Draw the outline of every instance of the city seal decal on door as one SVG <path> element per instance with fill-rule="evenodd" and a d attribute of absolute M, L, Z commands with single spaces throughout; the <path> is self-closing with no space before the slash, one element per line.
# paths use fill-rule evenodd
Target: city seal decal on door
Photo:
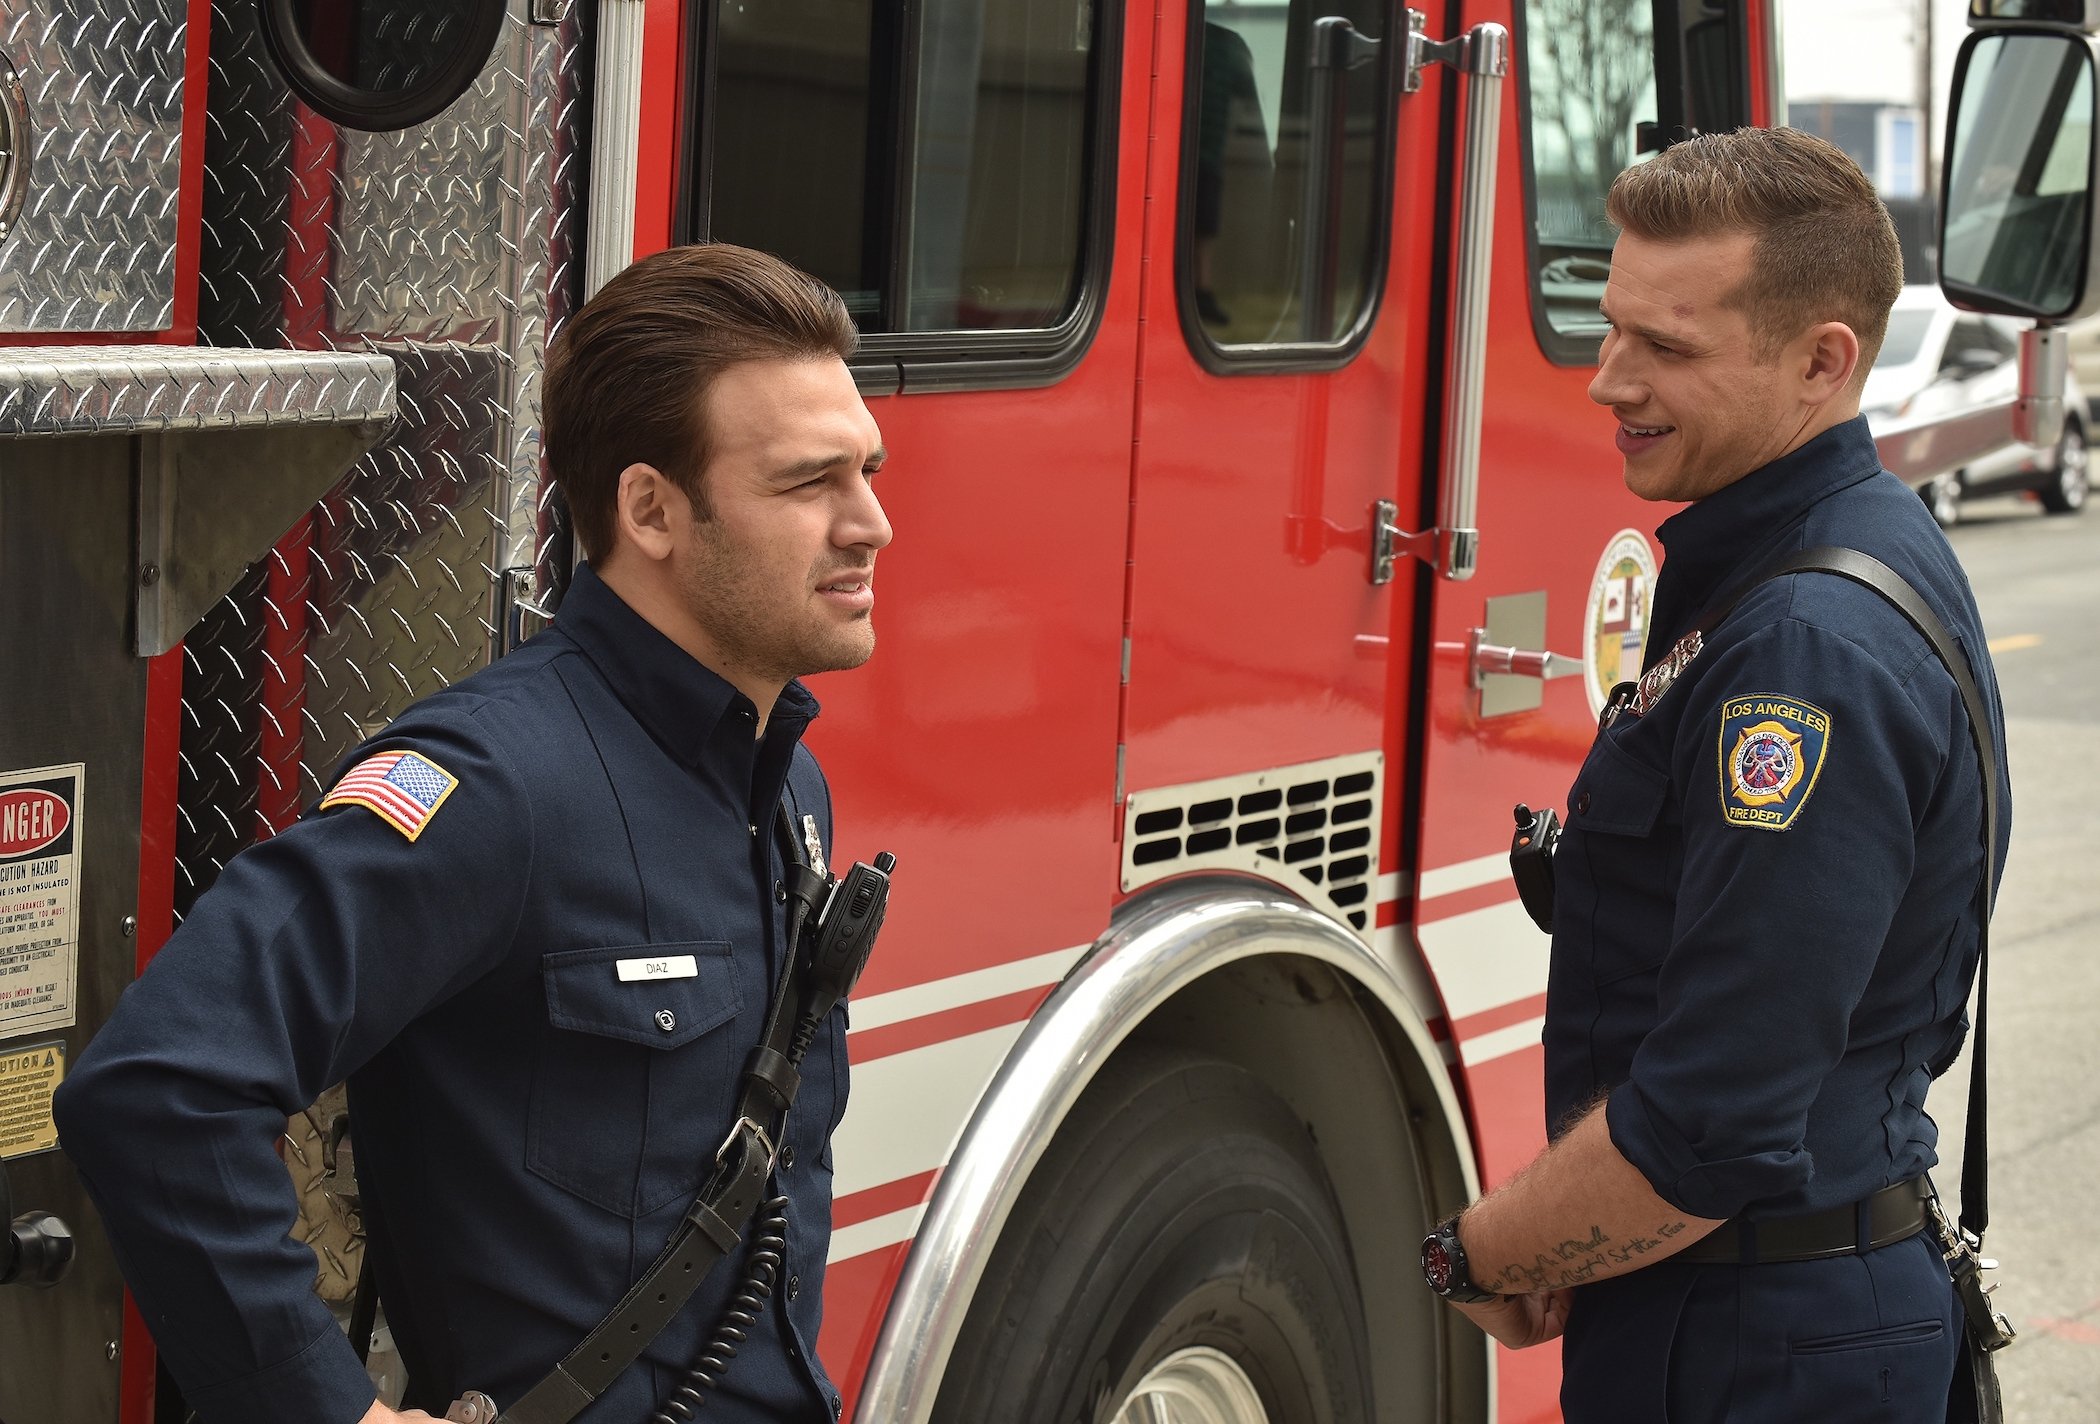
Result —
<path fill-rule="evenodd" d="M 1812 792 L 1827 753 L 1830 731 L 1828 714 L 1808 703 L 1780 696 L 1756 695 L 1729 699 L 1721 705 L 1722 722 L 1718 744 L 1721 802 L 1724 819 L 1735 825 L 1783 832 L 1792 824 Z"/>
<path fill-rule="evenodd" d="M 1612 537 L 1593 575 L 1586 612 L 1584 650 L 1585 684 L 1593 716 L 1602 713 L 1616 684 L 1640 677 L 1657 564 L 1646 536 L 1633 529 L 1623 529 Z"/>

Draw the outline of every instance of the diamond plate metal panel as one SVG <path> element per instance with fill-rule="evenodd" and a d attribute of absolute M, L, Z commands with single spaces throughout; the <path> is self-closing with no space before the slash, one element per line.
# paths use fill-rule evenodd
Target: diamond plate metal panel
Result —
<path fill-rule="evenodd" d="M 359 133 L 321 122 L 290 96 L 262 46 L 254 4 L 214 3 L 199 326 L 210 343 L 375 353 L 394 361 L 400 415 L 393 429 L 188 640 L 185 690 L 182 879 L 201 889 L 240 845 L 297 815 L 355 743 L 419 698 L 482 666 L 491 655 L 495 591 L 506 568 L 535 562 L 543 535 L 538 383 L 546 337 L 578 300 L 575 249 L 585 111 L 583 6 L 568 0 L 554 26 L 528 22 L 529 0 L 514 0 L 496 52 L 473 89 L 431 123 L 390 136 Z"/>
<path fill-rule="evenodd" d="M 206 615 L 184 644 L 183 707 L 177 794 L 175 913 L 183 918 L 231 857 L 255 839 L 263 625 L 260 604 L 268 573 L 260 564 Z"/>
<path fill-rule="evenodd" d="M 97 434 L 385 421 L 394 415 L 394 368 L 385 358 L 359 353 L 191 349 L 180 346 L 0 347 L 0 435 Z"/>
<path fill-rule="evenodd" d="M 172 323 L 186 6 L 179 0 L 0 0 L 0 55 L 16 68 L 27 97 L 32 151 L 30 189 L 17 226 L 0 250 L 0 331 L 154 331 Z"/>
<path fill-rule="evenodd" d="M 402 418 L 391 436 L 315 509 L 310 550 L 312 584 L 305 590 L 310 641 L 305 657 L 304 756 L 299 793 L 302 805 L 317 797 L 325 779 L 348 751 L 415 700 L 439 690 L 488 662 L 489 604 L 501 529 L 493 515 L 500 353 L 491 348 L 455 344 L 398 348 Z M 266 608 L 266 617 L 298 617 L 301 611 Z"/>

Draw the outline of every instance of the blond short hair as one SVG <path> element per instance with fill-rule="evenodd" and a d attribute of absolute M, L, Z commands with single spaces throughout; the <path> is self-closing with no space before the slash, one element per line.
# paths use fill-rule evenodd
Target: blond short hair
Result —
<path fill-rule="evenodd" d="M 1740 234 L 1755 238 L 1752 269 L 1726 303 L 1746 314 L 1765 360 L 1814 324 L 1838 320 L 1853 329 L 1861 348 L 1858 384 L 1878 353 L 1904 274 L 1894 226 L 1872 183 L 1848 155 L 1826 141 L 1794 128 L 1748 128 L 1686 140 L 1619 174 L 1607 195 L 1607 215 L 1615 225 L 1646 240 L 1668 242 Z"/>

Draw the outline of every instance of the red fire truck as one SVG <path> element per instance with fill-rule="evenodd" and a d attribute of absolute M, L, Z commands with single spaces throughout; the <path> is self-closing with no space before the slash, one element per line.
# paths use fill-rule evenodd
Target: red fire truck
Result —
<path fill-rule="evenodd" d="M 347 750 L 415 699 L 506 653 L 554 606 L 571 557 L 538 460 L 538 380 L 547 337 L 590 290 L 638 254 L 711 238 L 777 251 L 844 292 L 866 338 L 855 370 L 892 453 L 880 655 L 863 671 L 821 679 L 818 744 L 836 788 L 841 857 L 894 849 L 905 866 L 883 947 L 852 1003 L 853 1105 L 839 1132 L 824 1352 L 862 1421 L 995 1420 L 1022 1399 L 1081 1398 L 1095 1420 L 1536 1420 L 1554 1417 L 1555 1352 L 1499 1356 L 1420 1288 L 1415 1249 L 1427 1226 L 1538 1149 L 1546 940 L 1518 907 L 1506 867 L 1513 803 L 1559 800 L 1611 685 L 1640 667 L 1659 513 L 1623 490 L 1606 417 L 1588 402 L 1611 239 L 1601 197 L 1613 173 L 1678 136 L 1781 115 L 1777 0 L 1452 0 L 1425 13 L 1371 0 L 260 0 L 8 0 L 0 16 L 0 815 L 0 1113 L 18 1275 L 56 1284 L 0 1291 L 0 1418 L 11 1424 L 140 1424 L 183 1417 L 49 1125 L 49 1093 L 120 992 L 234 852 L 295 818 Z M 292 1124 L 286 1161 L 315 1191 L 317 1275 L 339 1297 L 355 1269 L 332 1133 Z"/>

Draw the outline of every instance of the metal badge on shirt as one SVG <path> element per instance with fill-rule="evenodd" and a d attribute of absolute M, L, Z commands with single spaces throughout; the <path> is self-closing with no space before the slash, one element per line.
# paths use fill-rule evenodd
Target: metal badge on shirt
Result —
<path fill-rule="evenodd" d="M 1703 652 L 1703 635 L 1695 630 L 1682 638 L 1635 682 L 1622 683 L 1615 689 L 1602 715 L 1600 727 L 1609 727 L 1622 715 L 1643 716 L 1654 707 L 1682 673 Z"/>
<path fill-rule="evenodd" d="M 1760 694 L 1727 699 L 1723 704 L 1718 746 L 1721 804 L 1724 817 L 1730 824 L 1779 831 L 1790 827 L 1813 790 L 1829 747 L 1830 719 L 1823 710 L 1798 699 Z"/>
<path fill-rule="evenodd" d="M 814 815 L 803 815 L 802 820 L 804 842 L 809 858 L 809 868 L 817 875 L 821 877 L 827 874 L 827 868 L 817 824 Z"/>

